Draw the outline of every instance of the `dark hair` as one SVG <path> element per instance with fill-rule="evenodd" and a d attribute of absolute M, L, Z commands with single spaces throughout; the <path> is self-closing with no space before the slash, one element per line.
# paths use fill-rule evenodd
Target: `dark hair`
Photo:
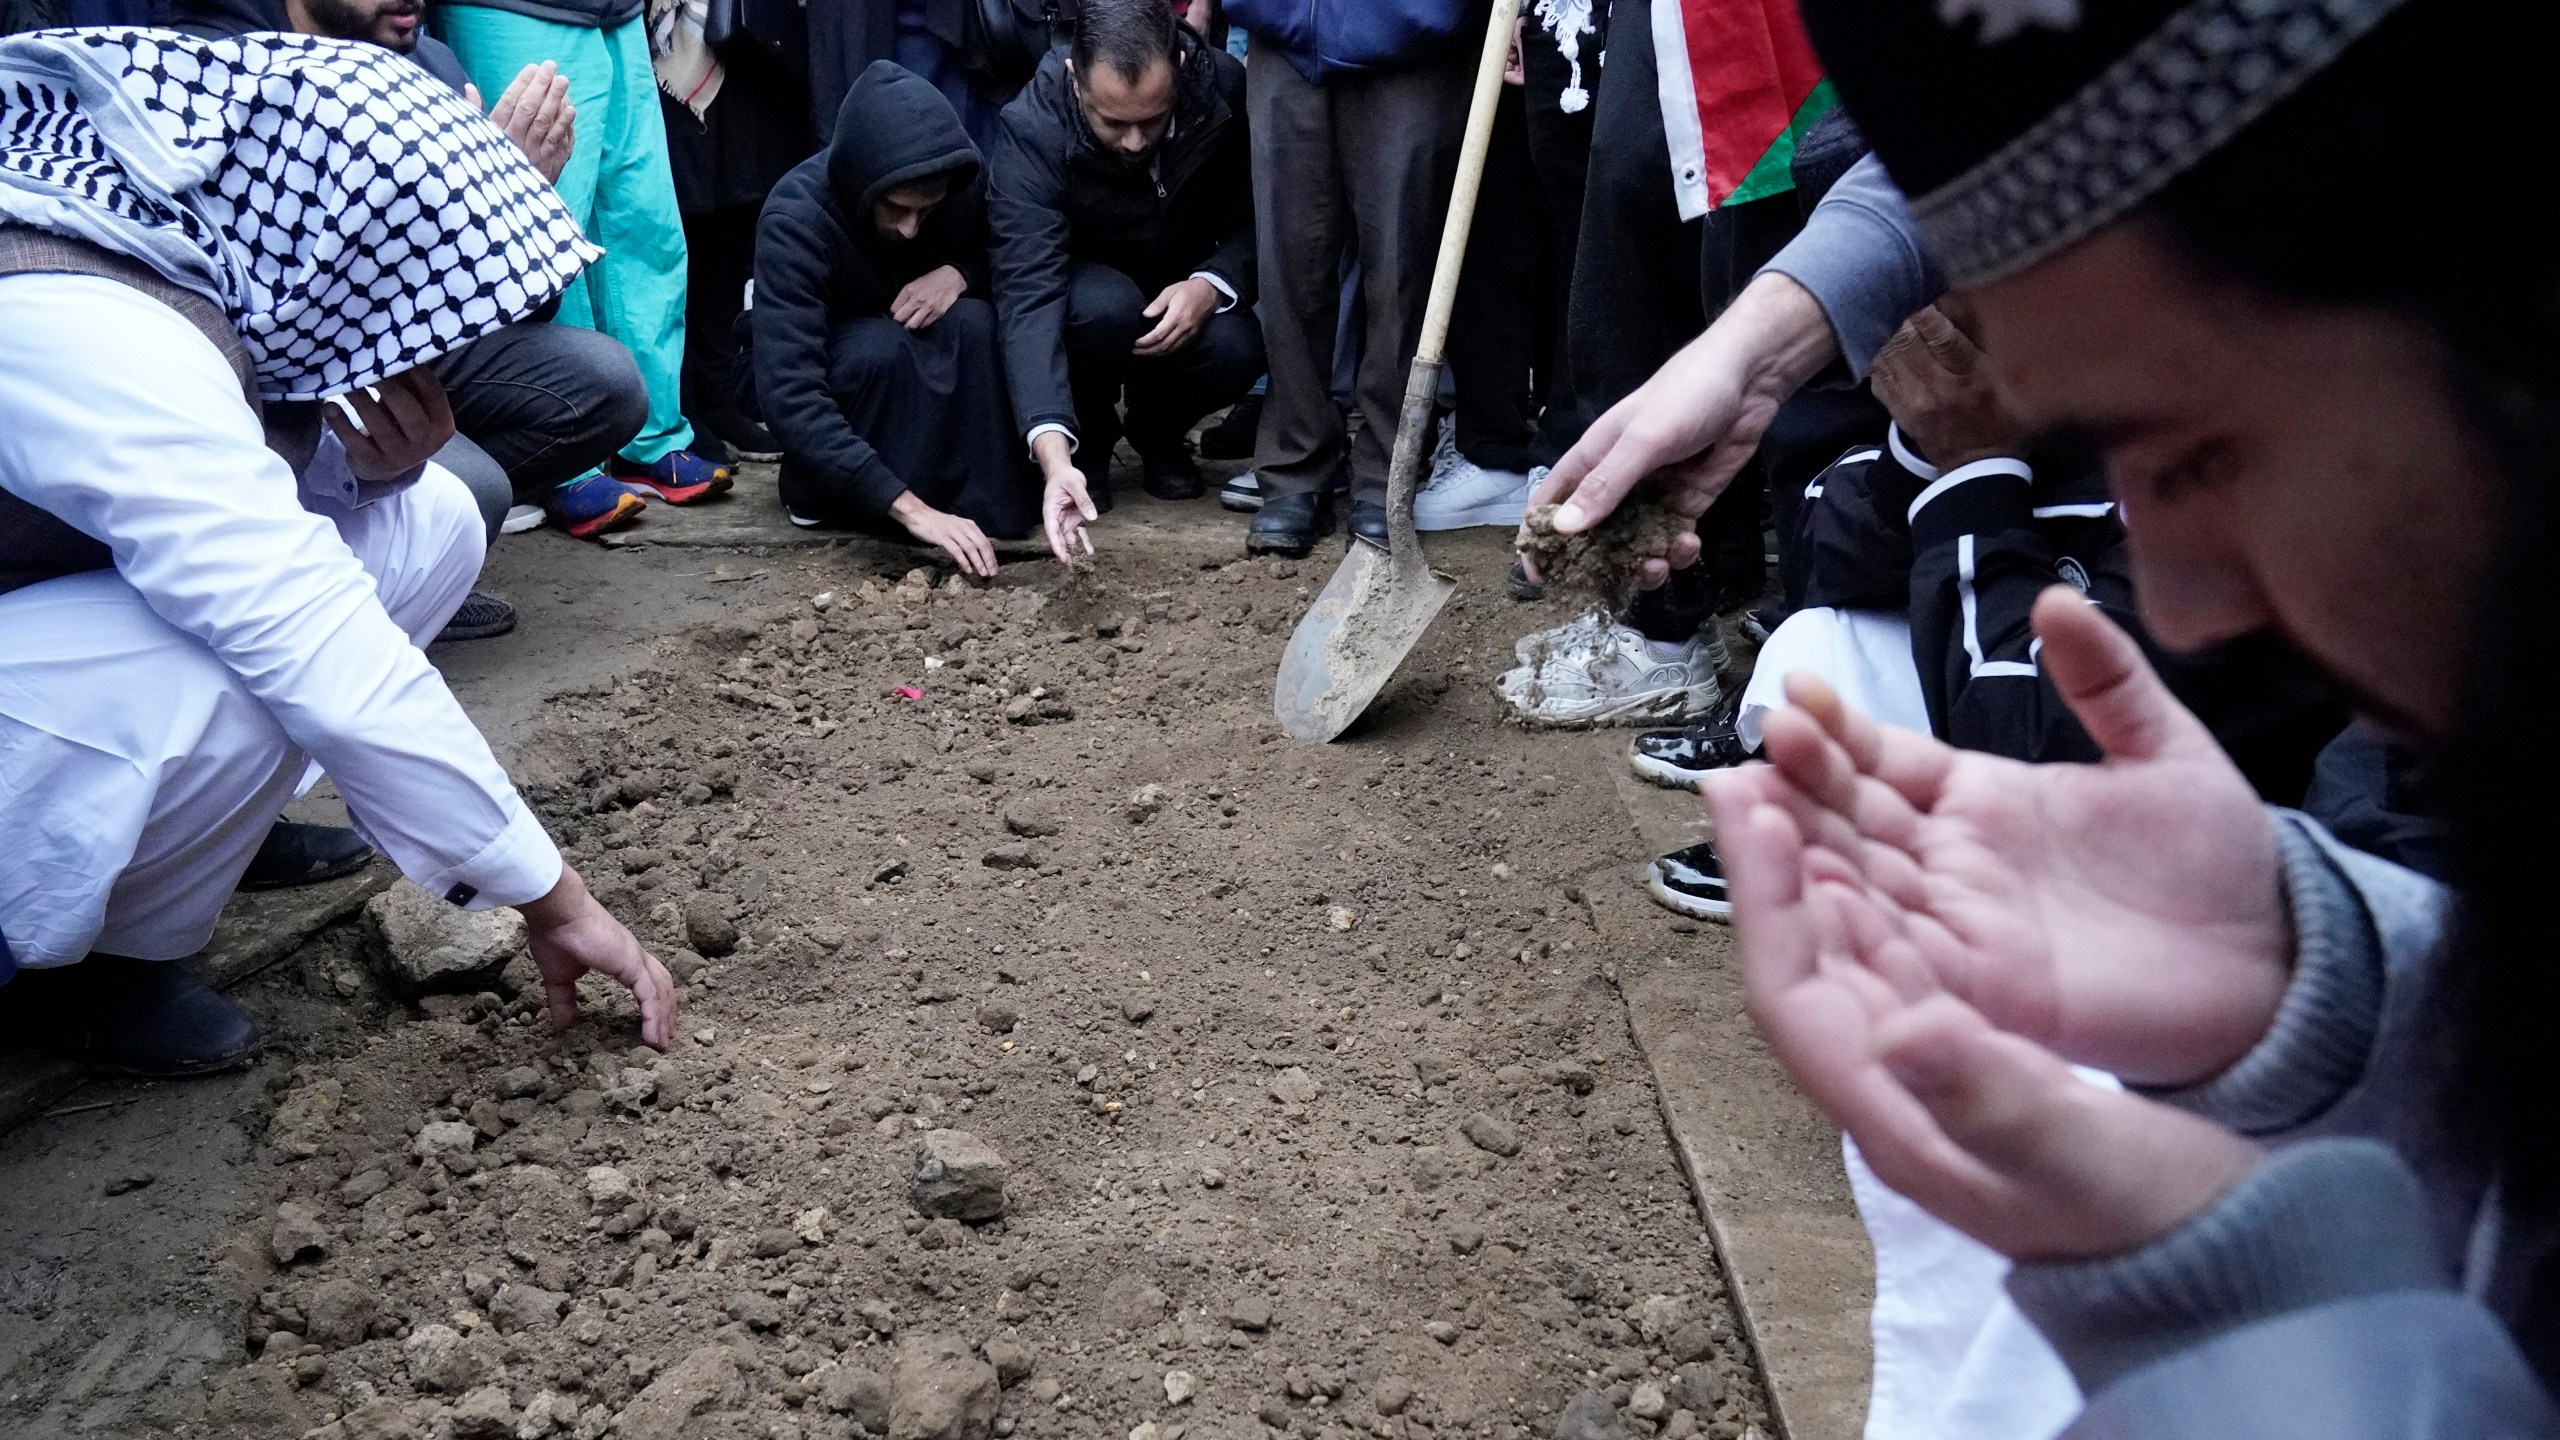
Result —
<path fill-rule="evenodd" d="M 1170 0 L 1082 0 L 1075 20 L 1070 54 L 1079 77 L 1093 74 L 1097 64 L 1109 64 L 1133 85 L 1159 60 L 1180 69 L 1180 27 Z"/>
<path fill-rule="evenodd" d="M 2224 149 L 2168 187 L 2147 212 L 2201 270 L 2308 302 L 2377 306 L 2418 322 L 2440 343 L 2449 385 L 2508 485 L 2497 556 L 2478 590 L 2460 720 L 2433 757 L 2432 790 L 2448 824 L 2459 904 L 2435 1022 L 2452 1072 L 2446 1123 L 2501 1169 L 2508 1201 L 2536 1211 L 2560 1210 L 2560 1049 L 2547 1032 L 2560 1007 L 2560 953 L 2546 899 L 2560 870 L 2560 755 L 2551 744 L 2548 690 L 2560 674 L 2560 597 L 2550 579 L 2560 541 L 2560 263 L 2546 225 L 2526 218 L 2560 209 L 2560 159 L 2549 139 L 2543 62 L 2560 48 L 2560 7 L 2489 0 L 2413 0 Z"/>

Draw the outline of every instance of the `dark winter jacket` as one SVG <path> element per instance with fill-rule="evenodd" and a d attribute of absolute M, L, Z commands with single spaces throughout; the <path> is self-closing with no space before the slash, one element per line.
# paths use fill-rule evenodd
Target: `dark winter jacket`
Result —
<path fill-rule="evenodd" d="M 827 385 L 830 329 L 846 321 L 884 315 L 906 284 L 947 264 L 961 270 L 973 295 L 986 293 L 986 211 L 980 159 L 947 100 L 928 82 L 891 62 L 870 65 L 847 93 L 830 146 L 794 169 L 776 186 L 761 212 L 756 245 L 752 361 L 763 419 L 791 456 L 885 513 L 907 486 L 846 421 Z M 882 235 L 872 218 L 874 205 L 889 190 L 935 176 L 950 176 L 954 188 L 909 241 Z"/>
<path fill-rule="evenodd" d="M 2345 710 L 2303 662 L 2271 641 L 2251 639 L 2203 656 L 2172 656 L 2151 645 L 2137 612 L 2125 535 L 2101 471 L 2092 465 L 2050 464 L 2039 471 L 2018 459 L 1987 459 L 1940 475 L 1894 434 L 1886 446 L 1854 449 L 1810 483 L 1797 516 L 1807 571 L 1806 605 L 1906 613 L 1919 677 L 1934 734 L 1953 746 L 2033 762 L 2095 762 L 2098 750 L 2038 662 L 2030 615 L 2037 598 L 2057 581 L 2074 586 L 2141 642 L 2173 692 L 2198 714 L 2264 798 L 2298 804 L 2308 786 L 2315 756 L 2345 722 Z"/>
<path fill-rule="evenodd" d="M 1148 166 L 1134 167 L 1107 151 L 1086 121 L 1060 56 L 1046 58 L 1034 79 L 1002 114 L 989 183 L 995 294 L 1014 409 L 1024 431 L 1050 423 L 1075 428 L 1064 339 L 1070 260 L 1095 262 L 1126 273 L 1148 297 L 1197 272 L 1215 274 L 1248 307 L 1255 297 L 1255 237 L 1243 65 L 1207 45 L 1185 27 L 1173 125 Z"/>
<path fill-rule="evenodd" d="M 1488 8 L 1483 0 L 1224 0 L 1225 17 L 1262 43 L 1278 47 L 1309 81 L 1319 83 L 1338 72 L 1389 69 L 1444 56 L 1458 35 L 1481 35 Z"/>

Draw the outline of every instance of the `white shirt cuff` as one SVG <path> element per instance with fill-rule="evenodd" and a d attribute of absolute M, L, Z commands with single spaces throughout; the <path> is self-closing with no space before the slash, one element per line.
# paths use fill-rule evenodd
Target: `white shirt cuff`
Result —
<path fill-rule="evenodd" d="M 511 794 L 512 816 L 500 834 L 476 854 L 454 866 L 412 877 L 424 890 L 471 910 L 526 904 L 547 894 L 557 885 L 563 870 L 563 858 L 536 815 Z"/>
<path fill-rule="evenodd" d="M 1924 460 L 1909 448 L 1897 423 L 1888 425 L 1888 445 L 1895 461 L 1913 476 L 1925 482 L 1936 481 L 1941 475 L 1940 469 Z"/>
<path fill-rule="evenodd" d="M 1067 426 L 1057 422 L 1045 422 L 1033 427 L 1026 437 L 1026 446 L 1036 449 L 1037 442 L 1044 434 L 1055 433 L 1065 436 L 1072 455 L 1080 448 L 1076 434 Z"/>
<path fill-rule="evenodd" d="M 1213 272 L 1202 270 L 1193 272 L 1189 278 L 1210 284 L 1223 297 L 1223 301 L 1214 313 L 1222 314 L 1234 309 L 1239 302 L 1239 295 L 1226 280 Z"/>
<path fill-rule="evenodd" d="M 1969 481 L 1990 476 L 2005 476 L 2032 483 L 2032 470 L 2024 461 L 2006 457 L 1992 457 L 1972 462 L 1939 476 L 1920 492 L 1908 508 L 1906 522 L 1916 522 L 1917 516 L 1933 501 Z"/>

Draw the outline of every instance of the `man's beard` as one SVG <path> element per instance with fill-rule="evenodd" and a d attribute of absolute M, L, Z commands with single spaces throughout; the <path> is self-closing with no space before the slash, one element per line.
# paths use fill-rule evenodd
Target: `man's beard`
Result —
<path fill-rule="evenodd" d="M 373 43 L 405 54 L 414 51 L 419 30 L 412 28 L 403 33 L 390 32 L 382 23 L 385 18 L 396 16 L 417 17 L 421 9 L 416 3 L 387 5 L 370 17 L 343 0 L 305 0 L 307 12 L 325 35 L 335 38 Z"/>

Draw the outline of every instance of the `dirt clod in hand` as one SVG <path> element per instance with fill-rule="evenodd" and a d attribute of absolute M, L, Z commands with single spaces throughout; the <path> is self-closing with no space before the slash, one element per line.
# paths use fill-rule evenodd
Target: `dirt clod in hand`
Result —
<path fill-rule="evenodd" d="M 1572 535 L 1559 534 L 1554 527 L 1558 504 L 1529 508 L 1515 543 L 1546 582 L 1549 596 L 1569 601 L 1583 601 L 1613 616 L 1622 614 L 1639 589 L 1643 561 L 1668 557 L 1674 544 L 1689 529 L 1674 514 L 1651 500 L 1631 499 L 1589 531 Z"/>

